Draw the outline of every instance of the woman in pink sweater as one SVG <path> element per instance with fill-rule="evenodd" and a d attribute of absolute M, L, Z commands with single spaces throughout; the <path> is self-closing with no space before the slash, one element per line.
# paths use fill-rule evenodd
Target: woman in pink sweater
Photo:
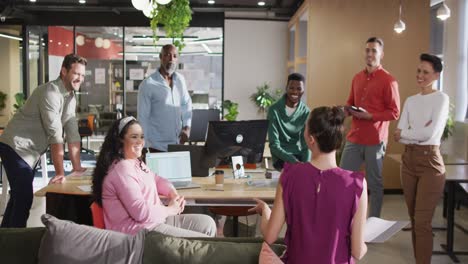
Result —
<path fill-rule="evenodd" d="M 109 130 L 101 149 L 93 176 L 93 195 L 96 202 L 103 207 L 105 225 L 107 229 L 133 234 L 144 228 L 157 231 L 169 235 L 183 237 L 195 237 L 214 236 L 216 232 L 216 226 L 214 220 L 206 215 L 189 214 L 181 215 L 185 205 L 184 197 L 180 196 L 170 182 L 151 172 L 141 159 L 142 152 L 144 145 L 144 137 L 142 128 L 134 117 L 129 116 L 116 121 Z M 162 204 L 159 195 L 167 196 L 170 200 L 168 207 Z"/>

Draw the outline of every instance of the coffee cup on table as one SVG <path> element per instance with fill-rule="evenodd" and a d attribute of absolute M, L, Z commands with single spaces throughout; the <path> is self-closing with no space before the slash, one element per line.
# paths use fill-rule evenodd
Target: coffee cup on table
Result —
<path fill-rule="evenodd" d="M 224 171 L 222 170 L 216 170 L 214 173 L 215 178 L 215 182 L 217 186 L 223 186 L 224 182 Z"/>

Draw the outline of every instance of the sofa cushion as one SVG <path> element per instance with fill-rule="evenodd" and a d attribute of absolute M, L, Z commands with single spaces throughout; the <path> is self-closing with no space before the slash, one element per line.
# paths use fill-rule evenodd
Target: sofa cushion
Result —
<path fill-rule="evenodd" d="M 75 224 L 73 222 L 60 220 L 50 215 L 45 214 L 40 218 L 46 227 L 46 231 L 43 237 L 39 251 L 39 264 L 44 263 L 52 264 L 57 263 L 66 263 L 70 264 L 79 263 L 125 263 L 134 264 L 141 263 L 143 252 L 144 240 L 146 231 L 141 231 L 134 236 L 107 230 L 103 230 L 88 226 Z"/>
<path fill-rule="evenodd" d="M 40 227 L 36 228 L 0 228 L 0 257 L 1 263 L 13 263 L 30 264 L 37 263 L 38 259 L 38 253 L 41 240 L 45 231 L 44 227 Z"/>
<path fill-rule="evenodd" d="M 190 238 L 180 238 L 168 236 L 153 231 L 146 234 L 145 247 L 143 257 L 143 264 L 164 263 L 169 263 L 173 264 L 180 263 L 237 263 L 258 263 L 260 252 L 263 240 L 252 238 L 239 238 L 235 239 L 213 238 L 206 239 Z M 280 255 L 285 249 L 284 245 L 273 244 L 271 247 L 276 254 Z"/>

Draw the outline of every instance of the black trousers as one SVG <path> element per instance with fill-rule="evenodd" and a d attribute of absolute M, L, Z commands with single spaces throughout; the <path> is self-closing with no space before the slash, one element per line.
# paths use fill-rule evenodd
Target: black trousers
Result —
<path fill-rule="evenodd" d="M 10 197 L 3 218 L 1 225 L 2 228 L 7 227 L 18 227 L 16 228 L 26 227 L 27 221 L 32 204 L 33 198 L 33 188 L 34 170 L 9 146 L 3 143 L 0 143 L 0 155 L 10 186 Z"/>
<path fill-rule="evenodd" d="M 273 164 L 273 167 L 278 171 L 282 171 L 284 165 L 284 161 L 279 159 Z M 294 157 L 296 157 L 296 159 L 301 160 L 302 156 L 299 154 L 293 154 Z"/>

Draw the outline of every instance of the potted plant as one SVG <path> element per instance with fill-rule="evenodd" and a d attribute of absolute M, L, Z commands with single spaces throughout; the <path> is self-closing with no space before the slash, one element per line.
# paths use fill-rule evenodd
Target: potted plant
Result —
<path fill-rule="evenodd" d="M 6 102 L 7 94 L 3 93 L 5 92 L 0 91 L 0 112 L 4 110 L 3 109 L 6 107 Z"/>
<path fill-rule="evenodd" d="M 230 100 L 225 100 L 224 102 L 223 100 L 222 106 L 225 111 L 225 113 L 224 118 L 228 121 L 235 121 L 239 112 L 238 111 L 238 103 L 236 103 Z"/>
<path fill-rule="evenodd" d="M 153 31 L 153 36 L 155 44 L 159 38 L 157 34 L 158 25 L 162 25 L 166 33 L 166 37 L 173 38 L 173 44 L 177 47 L 180 53 L 184 46 L 185 46 L 183 36 L 185 30 L 189 25 L 192 18 L 192 12 L 189 5 L 189 0 L 173 0 L 169 3 L 164 5 L 158 4 L 160 5 L 153 4 L 153 10 L 151 13 L 151 17 L 150 26 Z"/>
<path fill-rule="evenodd" d="M 450 104 L 449 108 L 449 112 L 448 119 L 447 119 L 441 139 L 443 141 L 447 140 L 453 133 L 455 125 L 455 123 L 453 117 L 453 111 L 454 105 L 452 104 Z"/>
<path fill-rule="evenodd" d="M 454 105 L 450 103 L 449 109 L 449 113 L 441 138 L 440 151 L 445 160 L 450 152 L 449 150 L 455 147 L 454 145 L 453 147 L 453 142 L 448 141 L 447 139 L 453 134 L 455 127 L 455 122 L 453 117 L 453 113 Z"/>
<path fill-rule="evenodd" d="M 282 94 L 282 90 L 278 88 L 275 92 L 270 92 L 270 86 L 265 81 L 265 83 L 261 85 L 256 87 L 257 91 L 250 96 L 251 101 L 258 107 L 258 112 L 262 113 L 263 114 L 267 111 L 270 106 L 280 98 Z"/>
<path fill-rule="evenodd" d="M 15 108 L 14 112 L 17 112 L 24 104 L 26 100 L 25 97 L 26 96 L 22 93 L 18 93 L 16 94 L 15 95 L 15 99 L 16 103 L 12 106 Z"/>

